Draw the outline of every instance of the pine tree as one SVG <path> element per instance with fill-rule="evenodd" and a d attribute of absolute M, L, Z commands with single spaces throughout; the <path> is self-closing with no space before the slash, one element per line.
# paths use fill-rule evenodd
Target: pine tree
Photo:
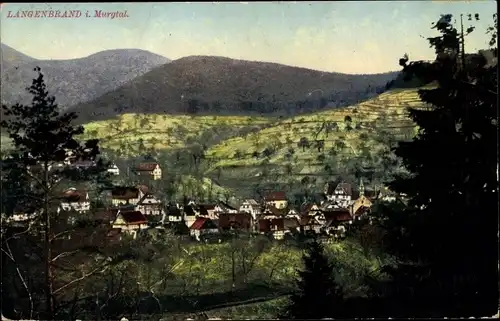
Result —
<path fill-rule="evenodd" d="M 390 184 L 392 190 L 410 196 L 409 207 L 389 224 L 397 221 L 398 228 L 393 229 L 391 249 L 406 263 L 388 271 L 393 276 L 392 299 L 405 303 L 404 313 L 416 316 L 455 316 L 483 315 L 488 307 L 494 311 L 498 305 L 497 273 L 497 214 L 498 197 L 496 137 L 497 133 L 496 107 L 497 101 L 497 67 L 489 67 L 485 58 L 479 55 L 464 55 L 464 37 L 475 29 L 471 25 L 465 33 L 454 28 L 451 15 L 443 15 L 435 26 L 442 35 L 427 39 L 438 54 L 434 63 L 416 62 L 408 64 L 408 56 L 400 60 L 406 75 L 429 80 L 436 84 L 436 88 L 418 91 L 421 99 L 432 107 L 425 109 L 410 109 L 410 116 L 419 128 L 419 134 L 410 142 L 401 142 L 395 151 L 410 174 L 400 176 Z"/>
<path fill-rule="evenodd" d="M 343 300 L 343 294 L 342 289 L 336 282 L 333 275 L 333 265 L 324 254 L 324 249 L 321 243 L 316 239 L 307 244 L 306 251 L 303 256 L 304 270 L 298 272 L 299 276 L 297 283 L 297 292 L 291 296 L 290 302 L 283 315 L 284 318 L 299 319 L 317 319 L 331 317 L 337 317 L 341 315 Z"/>
<path fill-rule="evenodd" d="M 73 113 L 60 113 L 54 97 L 49 96 L 41 70 L 37 67 L 35 71 L 38 75 L 27 90 L 34 96 L 30 106 L 17 104 L 13 106 L 2 106 L 6 117 L 1 123 L 13 142 L 13 149 L 4 161 L 2 172 L 2 212 L 8 216 L 13 214 L 15 209 L 20 207 L 26 213 L 30 213 L 28 228 L 24 233 L 25 238 L 32 238 L 38 241 L 36 248 L 24 249 L 29 255 L 36 254 L 29 252 L 41 250 L 38 254 L 43 260 L 44 272 L 43 291 L 46 307 L 42 318 L 52 320 L 57 316 L 57 297 L 72 285 L 77 283 L 79 279 L 64 282 L 56 279 L 56 265 L 62 257 L 70 257 L 69 252 L 59 256 L 61 249 L 53 246 L 65 241 L 60 238 L 70 233 L 61 222 L 58 210 L 63 184 L 78 181 L 85 182 L 92 181 L 100 188 L 109 187 L 109 176 L 106 171 L 107 164 L 96 158 L 99 154 L 98 141 L 94 139 L 81 144 L 76 137 L 84 132 L 83 127 L 71 125 L 77 115 Z M 85 170 L 72 167 L 59 167 L 70 155 L 77 161 L 93 161 L 95 165 Z M 3 238 L 2 246 L 8 246 L 9 238 Z M 100 265 L 94 272 L 103 270 L 105 265 Z M 14 254 L 11 253 L 11 259 L 15 264 Z M 36 271 L 37 267 L 33 266 L 31 270 Z M 78 252 L 75 248 L 72 253 Z"/>

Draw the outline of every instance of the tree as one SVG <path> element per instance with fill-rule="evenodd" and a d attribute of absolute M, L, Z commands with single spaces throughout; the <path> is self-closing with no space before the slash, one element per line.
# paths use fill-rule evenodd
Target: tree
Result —
<path fill-rule="evenodd" d="M 233 158 L 237 159 L 241 159 L 242 157 L 243 156 L 241 151 L 240 150 L 236 150 L 234 154 Z"/>
<path fill-rule="evenodd" d="M 397 269 L 387 269 L 392 276 L 391 299 L 406 303 L 404 310 L 414 316 L 476 316 L 496 313 L 498 306 L 497 266 L 498 262 L 497 233 L 497 207 L 498 203 L 497 158 L 495 149 L 487 146 L 496 146 L 497 124 L 496 117 L 497 87 L 497 67 L 489 67 L 485 58 L 480 55 L 466 55 L 464 51 L 464 37 L 474 29 L 470 26 L 465 33 L 459 32 L 452 23 L 452 15 L 443 15 L 435 26 L 441 35 L 428 39 L 436 54 L 436 62 L 408 62 L 407 56 L 400 61 L 407 79 L 414 76 L 437 83 L 437 88 L 418 91 L 421 99 L 434 107 L 424 110 L 410 109 L 410 116 L 420 129 L 418 134 L 411 142 L 400 142 L 395 151 L 397 156 L 401 157 L 409 174 L 400 174 L 389 186 L 394 191 L 407 194 L 409 198 L 408 207 L 397 216 L 397 226 L 389 237 L 398 241 L 390 242 L 389 250 L 397 254 L 403 262 Z"/>
<path fill-rule="evenodd" d="M 283 318 L 300 319 L 317 319 L 333 317 L 338 317 L 342 315 L 343 296 L 342 289 L 336 282 L 333 275 L 333 265 L 326 256 L 322 245 L 318 240 L 314 240 L 307 244 L 306 251 L 303 256 L 304 270 L 298 272 L 299 278 L 297 281 L 297 291 L 291 296 L 289 304 L 282 316 Z"/>
<path fill-rule="evenodd" d="M 14 148 L 5 162 L 2 175 L 2 212 L 10 217 L 16 207 L 22 207 L 25 213 L 30 214 L 29 223 L 22 239 L 35 241 L 36 247 L 18 249 L 29 255 L 39 255 L 42 259 L 43 272 L 32 266 L 31 270 L 44 276 L 44 281 L 38 284 L 43 287 L 45 310 L 43 319 L 52 319 L 56 318 L 58 298 L 68 289 L 90 276 L 106 268 L 107 260 L 97 260 L 99 264 L 93 271 L 81 271 L 85 276 L 69 280 L 57 279 L 56 267 L 73 254 L 80 253 L 85 249 L 74 247 L 71 251 L 57 247 L 67 235 L 72 233 L 74 226 L 61 225 L 61 217 L 56 210 L 62 187 L 68 181 L 95 181 L 99 189 L 109 187 L 109 176 L 106 172 L 107 165 L 101 159 L 97 159 L 99 152 L 98 140 L 93 139 L 81 144 L 75 137 L 84 133 L 83 126 L 73 126 L 72 122 L 77 118 L 75 113 L 60 113 L 54 97 L 49 96 L 41 70 L 38 66 L 35 70 L 38 75 L 28 89 L 33 96 L 31 107 L 18 104 L 11 106 L 2 106 L 7 118 L 0 123 L 13 141 Z M 60 167 L 56 166 L 68 159 L 70 154 L 75 160 L 91 162 L 92 166 L 86 169 Z M 15 235 L 10 230 L 11 226 L 6 225 L 2 231 L 2 251 L 6 254 L 11 242 L 15 242 Z M 16 265 L 16 255 L 23 255 L 18 252 L 6 256 Z"/>
<path fill-rule="evenodd" d="M 301 137 L 298 143 L 297 144 L 297 145 L 300 149 L 301 147 L 304 152 L 306 147 L 307 149 L 310 145 L 309 140 L 305 137 Z"/>
<path fill-rule="evenodd" d="M 269 147 L 265 149 L 262 153 L 263 156 L 267 158 L 269 158 L 273 155 L 274 151 L 273 152 L 272 148 Z"/>
<path fill-rule="evenodd" d="M 322 152 L 324 148 L 324 140 L 316 140 L 315 143 L 315 149 L 316 147 L 318 152 Z"/>
<path fill-rule="evenodd" d="M 196 99 L 190 99 L 188 100 L 187 113 L 190 114 L 196 114 L 198 113 L 200 109 L 199 104 L 200 106 L 200 102 Z"/>
<path fill-rule="evenodd" d="M 352 129 L 352 120 L 351 116 L 347 115 L 344 119 L 345 127 L 347 131 L 351 131 Z"/>

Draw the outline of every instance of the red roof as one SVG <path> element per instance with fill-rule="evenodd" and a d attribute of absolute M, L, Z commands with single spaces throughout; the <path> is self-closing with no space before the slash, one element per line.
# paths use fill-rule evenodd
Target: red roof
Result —
<path fill-rule="evenodd" d="M 249 213 L 227 214 L 224 213 L 219 215 L 219 227 L 223 229 L 227 229 L 232 227 L 235 228 L 248 229 L 251 227 L 252 223 L 252 217 Z"/>
<path fill-rule="evenodd" d="M 71 203 L 76 202 L 85 202 L 87 199 L 87 192 L 85 191 L 81 191 L 74 189 L 69 189 L 63 193 L 62 199 L 67 202 Z"/>
<path fill-rule="evenodd" d="M 147 223 L 147 218 L 139 211 L 128 211 L 124 212 L 120 212 L 121 215 L 127 224 L 142 224 Z"/>
<path fill-rule="evenodd" d="M 146 171 L 150 172 L 154 170 L 157 167 L 155 166 L 159 166 L 159 164 L 154 162 L 151 162 L 147 163 L 141 163 L 137 165 L 136 164 L 135 170 L 138 171 Z"/>
<path fill-rule="evenodd" d="M 137 198 L 139 197 L 139 189 L 135 187 L 115 187 L 112 191 L 112 197 L 115 199 L 121 199 L 125 200 Z"/>
<path fill-rule="evenodd" d="M 287 198 L 285 192 L 271 192 L 265 197 L 265 201 L 282 201 L 287 200 Z"/>
<path fill-rule="evenodd" d="M 200 230 L 203 229 L 210 229 L 217 228 L 217 227 L 213 222 L 213 221 L 208 218 L 200 217 L 199 216 L 191 226 L 190 229 Z"/>

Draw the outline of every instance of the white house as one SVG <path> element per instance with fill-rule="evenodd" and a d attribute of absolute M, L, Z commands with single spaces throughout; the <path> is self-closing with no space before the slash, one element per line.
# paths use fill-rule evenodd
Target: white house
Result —
<path fill-rule="evenodd" d="M 71 211 L 71 210 L 82 213 L 90 210 L 90 202 L 88 192 L 84 191 L 80 191 L 75 188 L 70 188 L 64 192 L 61 198 L 61 202 L 60 206 L 62 210 L 67 211 Z"/>
<path fill-rule="evenodd" d="M 114 175 L 118 176 L 120 173 L 120 171 L 116 164 L 112 164 L 108 167 L 107 172 L 108 172 L 112 174 L 113 175 Z"/>
<path fill-rule="evenodd" d="M 331 202 L 336 203 L 339 207 L 344 208 L 348 207 L 352 199 L 352 189 L 351 185 L 347 183 L 341 182 L 334 189 L 332 183 L 328 183 L 325 189 L 325 195 L 328 201 Z"/>
<path fill-rule="evenodd" d="M 239 209 L 239 212 L 251 213 L 253 219 L 256 220 L 258 215 L 262 214 L 261 208 L 259 204 L 256 200 L 252 199 L 246 199 L 241 205 Z"/>
<path fill-rule="evenodd" d="M 150 176 L 151 176 L 153 180 L 157 180 L 161 179 L 162 175 L 162 170 L 158 163 L 153 162 L 151 163 L 141 163 L 136 166 L 134 170 L 137 175 Z"/>
<path fill-rule="evenodd" d="M 124 187 L 118 186 L 113 189 L 111 193 L 111 199 L 113 206 L 128 205 L 134 205 L 138 204 L 141 199 L 148 193 L 148 187 L 144 185 L 140 185 L 136 187 Z"/>
<path fill-rule="evenodd" d="M 234 214 L 238 213 L 238 210 L 235 208 L 224 202 L 218 202 L 218 204 L 216 204 L 214 209 L 217 214 L 221 213 L 228 214 Z"/>
<path fill-rule="evenodd" d="M 145 215 L 155 215 L 159 216 L 163 214 L 162 203 L 157 197 L 152 194 L 147 194 L 143 195 L 143 196 L 139 201 L 135 207 L 135 211 L 139 211 Z"/>
<path fill-rule="evenodd" d="M 146 218 L 141 212 L 135 211 L 119 211 L 115 220 L 112 225 L 112 228 L 117 229 L 121 229 L 122 232 L 125 232 L 132 235 L 134 239 L 137 235 L 137 231 L 139 230 L 148 228 L 148 223 Z"/>

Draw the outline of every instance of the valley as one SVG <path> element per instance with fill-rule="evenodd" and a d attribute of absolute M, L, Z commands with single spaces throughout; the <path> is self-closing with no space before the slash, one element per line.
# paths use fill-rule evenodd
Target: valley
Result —
<path fill-rule="evenodd" d="M 0 191 L 2 251 L 1 317 L 10 320 L 192 320 L 222 319 L 339 320 L 343 319 L 481 317 L 495 314 L 499 308 L 497 228 L 498 178 L 498 137 L 497 16 L 490 1 L 462 4 L 458 1 L 423 6 L 418 2 L 371 2 L 265 3 L 104 3 L 42 4 L 2 3 L 0 150 Z M 45 12 L 82 12 L 63 19 L 30 13 Z M 89 17 L 91 12 L 107 12 L 113 15 Z"/>

